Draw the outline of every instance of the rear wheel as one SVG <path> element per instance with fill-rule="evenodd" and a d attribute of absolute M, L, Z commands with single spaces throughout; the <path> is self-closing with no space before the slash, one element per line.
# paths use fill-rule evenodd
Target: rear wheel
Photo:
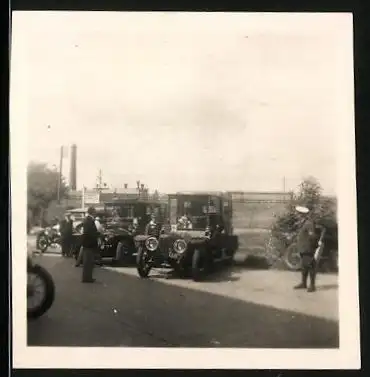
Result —
<path fill-rule="evenodd" d="M 205 252 L 198 249 L 195 249 L 193 254 L 192 261 L 192 277 L 194 281 L 199 281 L 203 280 L 207 273 L 209 269 L 210 265 L 210 261 L 207 260 L 207 256 Z"/>
<path fill-rule="evenodd" d="M 128 260 L 129 259 L 131 254 L 129 244 L 128 246 L 127 242 L 118 242 L 118 243 L 115 256 L 113 259 L 113 264 L 116 265 L 123 265 L 127 264 Z"/>
<path fill-rule="evenodd" d="M 141 246 L 138 248 L 137 257 L 137 269 L 138 273 L 141 278 L 146 278 L 148 277 L 152 267 L 152 263 L 148 254 L 148 251 Z"/>

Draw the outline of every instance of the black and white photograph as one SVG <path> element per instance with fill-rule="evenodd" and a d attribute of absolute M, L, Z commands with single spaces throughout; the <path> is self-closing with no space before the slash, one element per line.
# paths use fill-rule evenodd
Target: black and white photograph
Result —
<path fill-rule="evenodd" d="M 94 12 L 50 11 L 19 11 L 12 14 L 10 90 L 10 116 L 11 142 L 13 363 L 16 368 L 83 368 L 342 369 L 360 368 L 360 347 L 356 203 L 353 45 L 353 25 L 351 13 Z"/>

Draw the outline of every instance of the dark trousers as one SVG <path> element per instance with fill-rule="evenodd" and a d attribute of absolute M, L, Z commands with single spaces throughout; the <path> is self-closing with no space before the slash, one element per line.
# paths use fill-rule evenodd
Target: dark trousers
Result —
<path fill-rule="evenodd" d="M 83 247 L 82 250 L 83 269 L 82 272 L 82 282 L 89 282 L 93 280 L 93 273 L 95 262 L 95 249 L 91 248 L 87 248 Z"/>
<path fill-rule="evenodd" d="M 76 265 L 79 266 L 79 265 L 83 264 L 83 258 L 84 248 L 81 246 L 79 250 L 78 257 L 77 255 Z M 98 264 L 100 265 L 102 262 L 101 254 L 99 250 L 93 249 L 94 251 L 94 261 Z"/>
<path fill-rule="evenodd" d="M 302 262 L 302 285 L 307 286 L 307 282 L 309 276 L 310 279 L 310 283 L 311 287 L 315 287 L 317 270 L 317 263 L 315 259 L 314 258 L 314 253 L 303 253 L 305 254 L 301 254 Z"/>
<path fill-rule="evenodd" d="M 61 247 L 62 255 L 66 256 L 70 255 L 71 250 L 72 246 L 72 237 L 68 237 L 68 236 L 66 237 L 62 237 L 61 240 Z"/>

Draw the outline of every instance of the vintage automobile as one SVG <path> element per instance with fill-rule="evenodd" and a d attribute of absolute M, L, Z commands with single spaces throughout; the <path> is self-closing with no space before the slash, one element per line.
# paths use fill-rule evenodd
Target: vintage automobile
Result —
<path fill-rule="evenodd" d="M 230 196 L 225 193 L 187 192 L 180 192 L 169 196 L 168 209 L 169 213 L 168 222 L 163 227 L 158 237 L 140 234 L 134 238 L 137 245 L 137 270 L 140 277 L 144 278 L 148 277 L 151 269 L 158 266 L 171 268 L 184 277 L 190 274 L 195 281 L 201 280 L 212 270 L 216 263 L 231 263 L 238 246 L 238 237 L 233 235 L 232 218 L 232 201 Z"/>
<path fill-rule="evenodd" d="M 75 208 L 67 211 L 66 213 L 70 214 L 72 218 L 73 222 L 73 227 L 74 231 L 78 233 L 82 233 L 82 227 L 83 221 L 87 213 L 87 208 Z M 104 206 L 99 206 L 95 208 L 98 216 L 104 217 L 105 215 L 105 210 Z"/>
<path fill-rule="evenodd" d="M 99 241 L 99 250 L 101 258 L 108 258 L 112 260 L 113 264 L 123 264 L 135 262 L 135 257 L 137 253 L 136 246 L 134 240 L 136 234 L 144 233 L 146 224 L 150 221 L 151 216 L 154 212 L 159 220 L 163 219 L 165 215 L 166 206 L 159 202 L 139 199 L 129 199 L 125 200 L 117 200 L 103 203 L 102 209 L 96 214 L 99 216 L 104 228 L 104 233 Z M 74 233 L 74 254 L 76 258 L 81 245 L 81 233 Z"/>

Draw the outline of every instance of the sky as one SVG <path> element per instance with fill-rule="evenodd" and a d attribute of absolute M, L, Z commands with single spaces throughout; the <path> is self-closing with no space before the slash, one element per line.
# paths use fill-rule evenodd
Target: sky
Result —
<path fill-rule="evenodd" d="M 348 105 L 348 78 L 353 74 L 349 69 L 352 56 L 350 45 L 343 38 L 349 18 L 326 14 L 309 15 L 223 14 L 158 13 L 68 12 L 17 12 L 13 16 L 11 77 L 20 77 L 16 95 L 22 100 L 28 149 L 28 160 L 58 165 L 60 146 L 77 143 L 77 187 L 95 185 L 98 171 L 102 170 L 103 180 L 112 186 L 122 187 L 125 182 L 134 187 L 138 180 L 159 191 L 202 190 L 281 191 L 296 188 L 304 176 L 314 176 L 319 180 L 325 193 L 335 194 L 337 181 L 338 131 L 348 120 L 340 109 Z M 63 174 L 69 178 L 69 160 L 64 159 Z"/>

